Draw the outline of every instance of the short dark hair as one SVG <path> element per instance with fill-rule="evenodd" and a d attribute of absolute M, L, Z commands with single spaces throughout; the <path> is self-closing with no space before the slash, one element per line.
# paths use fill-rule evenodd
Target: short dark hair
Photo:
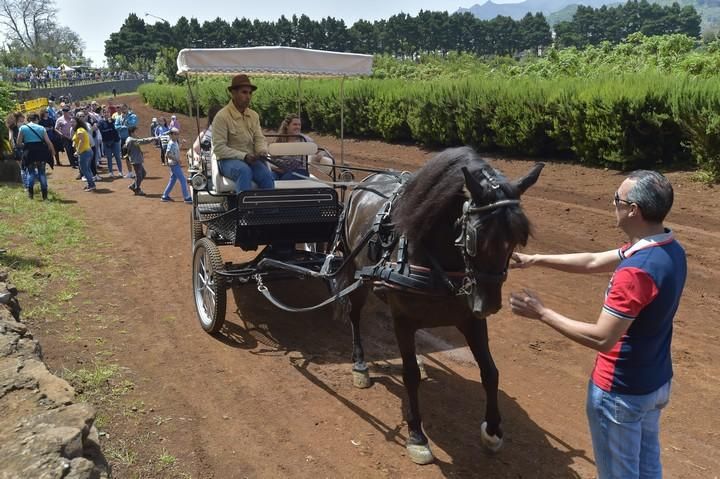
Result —
<path fill-rule="evenodd" d="M 137 129 L 137 126 L 131 126 L 129 127 L 128 128 L 128 133 L 130 134 L 134 133 Z"/>
<path fill-rule="evenodd" d="M 644 219 L 649 222 L 656 223 L 662 223 L 667 215 L 670 211 L 674 200 L 674 194 L 672 186 L 668 179 L 659 172 L 648 170 L 638 170 L 628 174 L 628 179 L 632 179 L 636 181 L 632 188 L 628 191 L 627 198 L 629 202 L 637 204 L 642 213 Z"/>

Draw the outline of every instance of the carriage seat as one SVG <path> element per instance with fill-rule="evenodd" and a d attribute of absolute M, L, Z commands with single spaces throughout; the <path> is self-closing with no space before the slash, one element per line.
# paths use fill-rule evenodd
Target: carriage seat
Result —
<path fill-rule="evenodd" d="M 272 157 L 289 156 L 311 156 L 316 154 L 318 150 L 317 144 L 312 142 L 289 142 L 287 143 L 273 143 L 268 146 L 268 152 Z M 218 160 L 214 153 L 211 158 L 211 167 L 212 187 L 215 194 L 228 193 L 235 193 L 235 182 L 221 174 L 219 169 Z M 301 187 L 296 180 L 288 180 L 296 185 L 293 187 Z M 276 181 L 276 187 L 281 188 L 278 184 L 281 182 Z M 258 187 L 253 181 L 253 189 Z"/>

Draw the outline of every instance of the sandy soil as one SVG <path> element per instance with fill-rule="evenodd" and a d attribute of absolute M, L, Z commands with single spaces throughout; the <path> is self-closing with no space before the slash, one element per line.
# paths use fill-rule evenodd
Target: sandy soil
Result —
<path fill-rule="evenodd" d="M 485 406 L 477 368 L 454 331 L 432 331 L 418 335 L 430 379 L 421 386 L 421 402 L 426 430 L 438 459 L 433 465 L 418 467 L 405 456 L 404 392 L 389 315 L 376 300 L 367 307 L 363 327 L 374 385 L 368 390 L 354 390 L 350 377 L 350 326 L 332 319 L 330 312 L 294 315 L 273 309 L 251 286 L 236 291 L 228 306 L 228 327 L 222 337 L 207 336 L 198 325 L 192 300 L 188 218 L 191 206 L 158 200 L 169 176 L 155 148 L 146 147 L 146 198 L 132 196 L 126 179 L 104 180 L 95 194 L 84 193 L 70 168 L 55 168 L 50 185 L 77 208 L 104 258 L 82 297 L 74 299 L 81 310 L 73 319 L 83 339 L 67 343 L 53 323 L 33 325 L 51 367 L 57 370 L 88 362 L 102 348 L 136 386 L 120 400 L 108 430 L 111 449 L 145 436 L 135 462 L 113 460 L 116 477 L 179 477 L 179 471 L 196 478 L 291 477 L 295 478 L 456 477 L 525 478 L 594 478 L 593 456 L 584 414 L 585 391 L 594 353 L 566 340 L 543 325 L 512 316 L 508 306 L 489 320 L 492 352 L 501 374 L 500 403 L 507 446 L 498 455 L 488 455 L 481 449 L 479 426 Z M 706 478 L 720 475 L 720 420 L 713 410 L 720 400 L 719 348 L 720 278 L 720 191 L 691 181 L 690 172 L 669 173 L 676 190 L 676 204 L 668 222 L 689 253 L 689 278 L 677 319 L 673 347 L 675 370 L 672 400 L 662 420 L 663 457 L 667 478 Z M 610 199 L 623 176 L 615 172 L 552 162 L 524 197 L 524 206 L 536 230 L 527 252 L 561 252 L 611 249 L 624 240 L 614 225 Z M 583 277 L 532 269 L 511 273 L 504 294 L 522 287 L 537 289 L 549 306 L 577 319 L 594 320 L 599 312 L 608 275 Z M 415 170 L 433 154 L 417 147 L 351 140 L 345 143 L 346 160 L 368 166 Z M 275 286 L 290 301 L 308 304 L 323 297 L 325 288 L 308 281 Z M 494 158 L 492 163 L 512 178 L 528 171 L 532 161 Z M 151 118 L 163 114 L 142 105 L 137 97 L 128 97 L 146 132 Z M 177 458 L 172 470 L 142 468 L 162 451 Z M 316 135 L 317 142 L 339 155 L 339 141 Z M 187 142 L 193 139 L 194 123 L 179 114 Z M 237 259 L 240 251 L 224 247 L 225 260 Z M 142 414 L 119 414 L 138 403 Z M 102 326 L 90 316 L 113 318 Z M 174 199 L 182 199 L 177 186 Z"/>

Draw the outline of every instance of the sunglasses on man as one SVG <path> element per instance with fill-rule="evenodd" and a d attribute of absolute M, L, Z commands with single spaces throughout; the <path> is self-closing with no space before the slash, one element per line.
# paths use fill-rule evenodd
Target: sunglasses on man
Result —
<path fill-rule="evenodd" d="M 618 192 L 616 191 L 614 195 L 614 205 L 616 206 L 620 203 L 624 203 L 628 205 L 630 205 L 634 203 L 632 202 L 627 200 L 621 199 Z"/>

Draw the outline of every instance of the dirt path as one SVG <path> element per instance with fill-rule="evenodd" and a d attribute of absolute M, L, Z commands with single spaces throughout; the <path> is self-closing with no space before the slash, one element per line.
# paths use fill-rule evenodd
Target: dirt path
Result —
<path fill-rule="evenodd" d="M 376 301 L 365 312 L 364 335 L 375 384 L 368 390 L 355 390 L 350 383 L 350 327 L 332 320 L 330 313 L 292 315 L 273 309 L 250 287 L 242 289 L 228 306 L 228 333 L 220 340 L 204 334 L 197 323 L 190 290 L 189 207 L 180 202 L 165 204 L 158 199 L 168 177 L 156 150 L 146 147 L 146 198 L 131 196 L 125 179 L 100 182 L 97 194 L 83 193 L 70 168 L 55 169 L 50 186 L 76 205 L 106 258 L 96 268 L 96 282 L 76 304 L 112 319 L 103 327 L 78 320 L 84 340 L 68 345 L 48 328 L 37 331 L 51 367 L 60 370 L 88 358 L 101 339 L 113 361 L 123 366 L 135 388 L 118 408 L 140 403 L 141 414 L 117 414 L 107 428 L 112 440 L 147 437 L 136 461 L 114 461 L 116 477 L 135 477 L 142 461 L 162 450 L 175 457 L 179 469 L 197 478 L 290 477 L 391 477 L 594 478 L 591 446 L 584 416 L 585 389 L 594 354 L 561 338 L 544 326 L 511 316 L 507 307 L 490 320 L 491 348 L 501 374 L 501 407 L 507 447 L 495 457 L 481 452 L 479 430 L 485 405 L 478 370 L 452 330 L 420 335 L 430 380 L 422 384 L 421 400 L 426 429 L 439 461 L 419 468 L 404 457 L 403 391 L 398 356 L 387 314 Z M 720 286 L 720 191 L 691 182 L 688 173 L 673 173 L 677 206 L 668 221 L 689 253 L 689 282 L 675 323 L 673 399 L 663 418 L 663 456 L 667 477 L 704 478 L 720 475 L 720 421 L 713 408 L 720 400 L 719 348 Z M 536 233 L 527 250 L 560 252 L 614 247 L 623 239 L 615 228 L 609 202 L 622 177 L 615 172 L 551 163 L 524 199 Z M 598 314 L 608 275 L 582 277 L 532 270 L 512 273 L 504 293 L 526 286 L 539 290 L 548 304 L 571 316 L 591 320 Z M 431 154 L 418 148 L 350 140 L 344 145 L 348 162 L 415 170 Z M 287 301 L 308 302 L 323 296 L 323 288 L 310 282 L 283 284 Z M 512 178 L 527 170 L 531 162 L 498 160 L 493 163 Z M 157 113 L 130 96 L 143 132 Z M 315 137 L 336 154 L 340 146 L 334 138 Z M 190 120 L 179 114 L 184 137 L 191 141 Z M 239 251 L 225 248 L 222 252 L 231 260 Z"/>

